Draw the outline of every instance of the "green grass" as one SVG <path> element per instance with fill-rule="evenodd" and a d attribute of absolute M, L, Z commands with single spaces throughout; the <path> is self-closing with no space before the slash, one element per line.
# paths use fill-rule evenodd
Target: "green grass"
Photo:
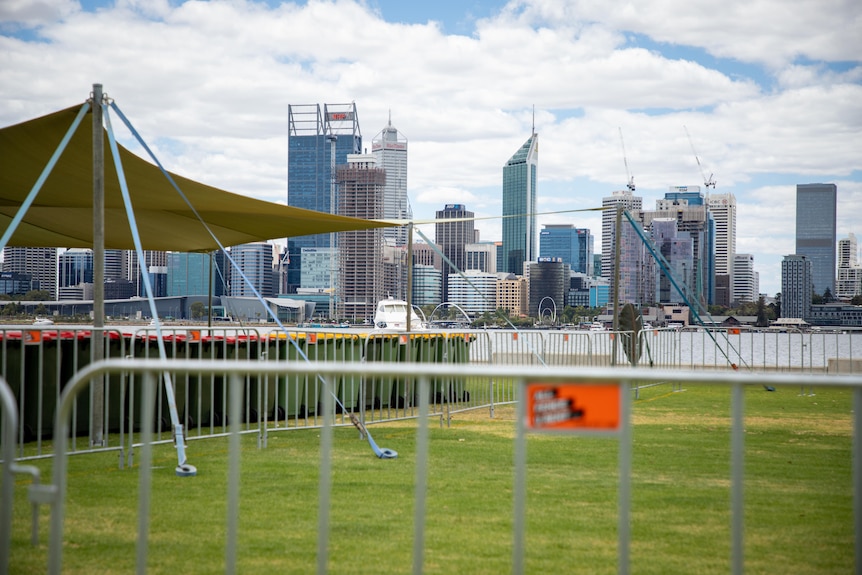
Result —
<path fill-rule="evenodd" d="M 815 397 L 799 397 L 797 389 L 783 388 L 772 394 L 751 386 L 746 394 L 745 572 L 815 574 L 853 571 L 850 391 L 820 389 Z M 722 387 L 691 387 L 679 394 L 661 386 L 643 391 L 633 408 L 634 431 L 631 563 L 632 573 L 730 573 L 729 491 L 730 389 Z M 485 412 L 455 414 L 451 429 L 431 426 L 424 573 L 497 574 L 511 572 L 514 410 L 506 406 L 491 421 Z M 616 573 L 617 443 L 614 439 L 531 435 L 528 441 L 528 476 L 526 566 L 528 573 Z M 335 429 L 329 572 L 344 574 L 409 573 L 412 565 L 415 421 L 372 426 L 378 444 L 398 450 L 397 460 L 377 460 L 351 427 Z M 315 571 L 317 544 L 318 429 L 270 434 L 268 449 L 258 450 L 252 437 L 243 437 L 238 571 L 244 573 L 307 573 Z M 192 441 L 187 453 L 199 472 L 196 478 L 175 478 L 175 451 L 166 445 L 155 448 L 148 573 L 216 573 L 224 571 L 227 465 L 227 439 Z M 116 453 L 74 456 L 70 460 L 64 551 L 64 573 L 125 573 L 134 572 L 138 474 L 117 468 Z M 10 573 L 44 573 L 47 558 L 48 511 L 42 507 L 40 547 L 29 546 L 30 510 L 26 500 L 26 480 L 20 478 L 16 491 Z M 50 477 L 50 463 L 42 460 L 43 477 Z"/>

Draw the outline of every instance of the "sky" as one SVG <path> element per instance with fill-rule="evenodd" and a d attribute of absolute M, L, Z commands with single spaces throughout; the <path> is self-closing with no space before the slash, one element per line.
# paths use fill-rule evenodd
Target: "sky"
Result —
<path fill-rule="evenodd" d="M 481 240 L 501 240 L 502 186 L 502 167 L 535 130 L 539 137 L 538 204 L 539 224 L 569 224 L 590 229 L 601 252 L 600 213 L 570 211 L 600 207 L 602 198 L 624 188 L 631 176 L 647 210 L 672 186 L 717 182 L 712 193 L 733 193 L 737 202 L 737 253 L 753 253 L 763 294 L 780 292 L 780 261 L 795 250 L 795 190 L 798 183 L 836 183 L 838 190 L 837 240 L 862 231 L 862 7 L 860 0 L 633 0 L 608 3 L 602 0 L 450 0 L 431 2 L 395 0 L 275 1 L 85 0 L 3 0 L 0 4 L 0 126 L 11 125 L 86 101 L 94 83 L 100 83 L 169 170 L 226 190 L 273 202 L 287 203 L 287 108 L 291 104 L 356 102 L 365 147 L 389 120 L 409 141 L 408 195 L 416 220 L 431 219 L 446 203 L 461 203 L 476 214 Z M 122 143 L 138 151 L 130 135 L 115 127 Z M 433 225 L 420 229 L 433 240 Z"/>

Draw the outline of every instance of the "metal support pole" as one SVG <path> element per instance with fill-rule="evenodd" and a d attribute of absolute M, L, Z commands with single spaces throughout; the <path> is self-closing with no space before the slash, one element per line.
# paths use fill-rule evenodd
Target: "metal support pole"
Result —
<path fill-rule="evenodd" d="M 616 220 L 614 234 L 614 273 L 613 296 L 613 333 L 618 332 L 619 324 L 619 297 L 621 246 L 622 205 L 617 203 L 616 210 Z M 616 337 L 612 342 L 612 348 L 611 365 L 616 365 L 617 351 Z"/>
<path fill-rule="evenodd" d="M 413 222 L 409 222 L 408 226 L 407 255 L 406 253 L 407 265 L 407 278 L 406 295 L 407 305 L 406 330 L 409 334 L 411 330 L 413 295 L 412 285 L 413 265 L 412 267 L 413 251 Z"/>
<path fill-rule="evenodd" d="M 853 390 L 853 407 L 854 421 L 853 425 L 852 454 L 852 477 L 854 488 L 853 498 L 854 522 L 855 575 L 862 575 L 862 388 L 856 386 Z"/>
<path fill-rule="evenodd" d="M 336 148 L 337 136 L 330 134 L 326 138 L 330 146 L 330 213 L 334 215 L 337 214 L 337 210 L 336 189 L 337 185 L 336 164 Z M 336 294 L 335 277 L 336 246 L 337 240 L 335 232 L 329 234 L 330 251 L 329 282 L 329 321 L 335 320 L 334 299 Z"/>
<path fill-rule="evenodd" d="M 631 393 L 632 381 L 620 382 L 621 402 L 621 423 L 619 439 L 618 466 L 619 479 L 618 498 L 618 574 L 627 575 L 630 571 L 630 550 L 631 528 L 630 516 L 631 500 L 632 439 L 631 418 Z"/>
<path fill-rule="evenodd" d="M 744 393 L 742 384 L 734 383 L 732 389 L 731 455 L 731 572 L 735 575 L 742 575 L 744 566 L 744 416 Z"/>
<path fill-rule="evenodd" d="M 513 575 L 520 575 L 524 573 L 525 538 L 526 518 L 526 487 L 527 477 L 526 462 L 527 456 L 526 431 L 524 421 L 526 414 L 526 401 L 525 382 L 522 378 L 515 383 L 517 396 L 516 411 L 516 428 L 514 452 L 513 525 L 513 546 L 512 569 Z"/>
<path fill-rule="evenodd" d="M 104 309 L 105 250 L 104 237 L 104 147 L 102 102 L 103 93 L 101 84 L 93 84 L 92 100 L 93 129 L 92 136 L 93 158 L 93 254 L 94 278 L 92 352 L 92 362 L 98 362 L 104 358 L 103 332 L 105 318 Z M 93 412 L 90 442 L 93 446 L 103 446 L 104 408 L 104 376 L 93 380 Z"/>
<path fill-rule="evenodd" d="M 214 277 L 214 252 L 210 252 L 209 257 L 208 299 L 208 310 L 207 314 L 208 320 L 208 329 L 212 330 L 213 301 Z"/>

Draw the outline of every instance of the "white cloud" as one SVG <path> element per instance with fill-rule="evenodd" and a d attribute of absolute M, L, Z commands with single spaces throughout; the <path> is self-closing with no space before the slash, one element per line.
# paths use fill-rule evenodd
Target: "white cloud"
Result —
<path fill-rule="evenodd" d="M 598 22 L 613 29 L 643 34 L 659 42 L 703 48 L 715 56 L 765 64 L 776 69 L 800 58 L 833 62 L 844 61 L 857 61 L 862 50 L 862 4 L 855 0 L 756 0 L 728 2 L 724 0 L 702 0 L 695 2 L 679 2 L 675 0 L 630 0 L 610 8 L 603 0 L 534 0 L 526 1 L 512 0 L 510 10 L 522 10 L 521 21 L 551 25 L 555 22 L 579 21 Z"/>
<path fill-rule="evenodd" d="M 740 201 L 738 251 L 751 251 L 765 267 L 785 252 L 794 227 L 792 195 L 797 182 L 839 180 L 840 201 L 862 202 L 859 144 L 862 140 L 860 6 L 856 0 L 771 0 L 678 2 L 667 0 L 632 0 L 609 9 L 605 1 L 514 0 L 499 14 L 477 21 L 472 35 L 446 35 L 438 25 L 389 23 L 362 3 L 345 0 L 269 5 L 250 1 L 172 3 L 123 0 L 94 12 L 82 12 L 76 3 L 14 0 L 0 3 L 0 21 L 29 27 L 38 39 L 0 35 L 0 125 L 8 125 L 84 101 L 94 82 L 100 82 L 172 171 L 228 189 L 270 201 L 285 201 L 288 104 L 356 101 L 366 145 L 392 114 L 393 124 L 410 140 L 408 190 L 416 218 L 429 218 L 446 203 L 463 203 L 478 215 L 499 215 L 503 164 L 529 136 L 534 119 L 540 142 L 539 209 L 547 211 L 588 208 L 627 183 L 618 128 L 624 133 L 628 165 L 646 205 L 652 205 L 670 185 L 703 183 L 683 126 L 687 126 L 706 174 L 714 173 L 719 192 L 734 192 Z M 672 58 L 660 53 L 665 45 L 701 48 L 717 56 L 749 62 L 742 75 L 717 67 L 697 49 Z M 540 223 L 570 223 L 592 229 L 600 250 L 600 217 L 588 212 L 540 217 Z M 499 221 L 476 222 L 484 239 L 499 239 Z M 852 231 L 856 221 L 844 210 L 838 233 Z"/>
<path fill-rule="evenodd" d="M 0 32 L 5 28 L 10 28 L 14 29 L 18 26 L 36 27 L 43 24 L 52 22 L 65 17 L 79 9 L 78 1 L 72 0 L 4 0 L 0 5 Z"/>

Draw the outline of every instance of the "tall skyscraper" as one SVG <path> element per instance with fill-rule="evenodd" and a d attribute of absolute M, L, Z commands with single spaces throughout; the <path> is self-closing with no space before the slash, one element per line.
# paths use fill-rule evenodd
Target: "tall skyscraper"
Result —
<path fill-rule="evenodd" d="M 601 269 L 602 277 L 608 278 L 610 282 L 610 294 L 614 291 L 613 285 L 615 274 L 615 244 L 617 240 L 616 225 L 616 210 L 618 206 L 634 215 L 642 209 L 642 197 L 634 196 L 630 190 L 612 192 L 611 196 L 603 198 L 602 203 L 604 209 L 602 213 L 602 250 Z M 638 280 L 641 271 L 643 246 L 628 221 L 623 216 L 620 246 L 620 281 L 619 296 L 621 302 L 637 302 L 640 282 Z"/>
<path fill-rule="evenodd" d="M 373 319 L 377 302 L 386 297 L 384 282 L 384 246 L 383 229 L 371 229 L 338 233 L 339 261 L 337 291 L 337 310 L 339 317 L 354 320 Z M 346 165 L 337 167 L 337 178 L 339 189 L 337 214 L 366 219 L 379 219 L 383 216 L 386 173 L 384 169 L 376 166 L 375 158 L 369 154 L 348 155 Z"/>
<path fill-rule="evenodd" d="M 720 194 L 709 194 L 708 199 L 708 209 L 713 218 L 715 229 L 715 240 L 714 247 L 716 286 L 715 303 L 719 305 L 730 306 L 733 296 L 735 278 L 733 274 L 734 258 L 736 247 L 736 203 L 735 196 L 729 192 Z M 724 284 L 728 287 L 723 289 Z"/>
<path fill-rule="evenodd" d="M 693 261 L 691 269 L 686 269 L 686 277 L 682 280 L 692 288 L 690 297 L 696 297 L 702 305 L 713 304 L 715 288 L 715 255 L 714 251 L 715 233 L 714 220 L 697 186 L 687 186 L 686 196 L 680 196 L 676 186 L 664 198 L 656 201 L 656 211 L 642 211 L 639 216 L 645 230 L 652 229 L 652 220 L 670 218 L 675 220 L 678 233 L 687 233 L 692 242 L 692 253 Z"/>
<path fill-rule="evenodd" d="M 105 280 L 128 280 L 128 261 L 127 250 L 113 249 L 105 249 L 105 263 L 104 274 Z"/>
<path fill-rule="evenodd" d="M 736 200 L 734 194 L 729 193 L 710 194 L 708 198 L 708 208 L 713 217 L 715 224 L 715 274 L 732 274 L 733 264 L 733 258 L 736 248 Z"/>
<path fill-rule="evenodd" d="M 372 139 L 372 152 L 378 168 L 382 168 L 386 173 L 386 181 L 384 189 L 383 219 L 411 219 L 412 215 L 407 196 L 408 140 L 392 124 L 390 115 L 389 124 Z M 396 246 L 405 246 L 407 242 L 407 226 L 394 226 L 384 229 L 384 237 Z"/>
<path fill-rule="evenodd" d="M 30 274 L 33 281 L 38 283 L 38 289 L 48 291 L 52 300 L 57 300 L 58 260 L 58 250 L 53 248 L 13 247 L 7 246 L 3 248 L 3 271 L 21 274 Z"/>
<path fill-rule="evenodd" d="M 813 287 L 814 293 L 821 294 L 828 288 L 835 295 L 836 256 L 837 185 L 833 184 L 821 184 L 798 184 L 796 194 L 796 254 L 805 256 L 811 262 Z"/>
<path fill-rule="evenodd" d="M 812 288 L 812 263 L 806 256 L 798 254 L 784 256 L 781 266 L 781 317 L 806 319 L 810 314 L 813 293 Z"/>
<path fill-rule="evenodd" d="M 448 278 L 450 274 L 466 271 L 466 245 L 475 241 L 474 213 L 467 210 L 463 204 L 446 204 L 443 210 L 436 211 L 436 217 L 438 221 L 435 225 L 435 242 L 440 248 L 443 254 L 452 264 L 442 261 L 442 276 L 443 284 L 442 288 L 443 302 L 448 301 Z M 439 220 L 457 220 L 450 223 L 444 223 Z"/>
<path fill-rule="evenodd" d="M 288 205 L 327 213 L 335 213 L 334 208 L 337 203 L 334 166 L 347 164 L 347 155 L 362 153 L 362 138 L 355 104 L 324 104 L 288 105 L 289 132 L 288 137 Z M 302 247 L 330 247 L 330 234 L 317 234 L 308 236 L 292 238 L 297 255 Z M 300 266 L 299 257 L 291 259 L 291 265 Z"/>
<path fill-rule="evenodd" d="M 563 262 L 569 265 L 572 271 L 577 273 L 592 274 L 593 261 L 593 240 L 589 229 L 577 228 L 570 224 L 548 224 L 540 231 L 539 240 L 539 257 L 561 258 Z"/>
<path fill-rule="evenodd" d="M 219 276 L 216 258 L 207 253 L 168 252 L 167 257 L 167 296 L 209 295 L 210 289 L 210 282 L 212 282 L 212 292 L 214 296 L 220 296 L 224 294 L 224 285 Z"/>
<path fill-rule="evenodd" d="M 538 152 L 538 136 L 535 132 L 508 161 L 503 168 L 503 202 L 502 211 L 503 271 L 520 275 L 524 275 L 524 263 L 536 260 L 538 253 L 536 247 L 537 226 L 536 219 Z"/>
<path fill-rule="evenodd" d="M 734 258 L 733 275 L 733 282 L 732 305 L 736 305 L 745 302 L 756 302 L 759 297 L 759 275 L 754 269 L 754 256 L 751 254 L 735 254 Z"/>
<path fill-rule="evenodd" d="M 126 260 L 124 268 L 127 274 L 126 278 L 133 283 L 135 295 L 141 297 L 146 297 L 146 290 L 140 268 L 138 256 L 136 250 L 128 250 L 123 253 Z M 145 272 L 150 274 L 157 273 L 151 268 L 162 268 L 167 266 L 167 252 L 163 251 L 144 250 L 144 259 L 146 266 Z M 159 297 L 167 295 L 154 293 L 154 297 Z M 155 284 L 153 287 L 155 293 Z"/>
<path fill-rule="evenodd" d="M 691 271 L 694 269 L 693 244 L 690 234 L 686 232 L 679 232 L 677 228 L 677 222 L 675 218 L 653 218 L 651 224 L 651 237 L 658 251 L 665 259 L 676 282 L 677 286 L 685 290 L 686 294 L 694 293 L 694 288 Z M 675 303 L 684 301 L 682 297 L 667 275 L 661 271 L 659 266 L 653 266 L 656 271 L 653 275 L 655 279 L 655 295 L 654 300 L 658 303 Z"/>
<path fill-rule="evenodd" d="M 254 242 L 230 247 L 230 254 L 238 269 L 250 281 L 247 283 L 236 269 L 231 275 L 230 295 L 234 297 L 254 297 L 254 292 L 249 284 L 250 282 L 262 297 L 271 297 L 275 295 L 275 290 L 273 269 L 274 259 L 274 245 L 267 242 Z"/>

